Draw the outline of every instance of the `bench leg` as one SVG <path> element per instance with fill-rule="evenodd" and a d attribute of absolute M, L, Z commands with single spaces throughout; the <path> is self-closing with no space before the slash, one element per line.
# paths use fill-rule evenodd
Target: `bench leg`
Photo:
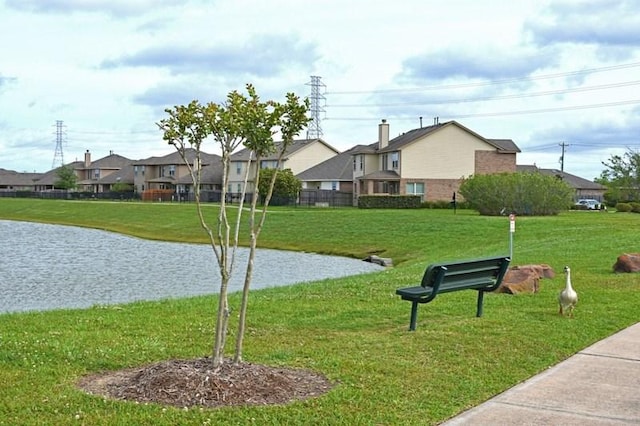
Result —
<path fill-rule="evenodd" d="M 418 303 L 416 302 L 412 302 L 411 313 L 409 331 L 415 331 L 416 327 L 417 317 L 417 313 Z"/>
<path fill-rule="evenodd" d="M 476 315 L 477 317 L 481 317 L 483 313 L 483 301 L 484 291 L 482 290 L 478 290 L 477 307 L 477 313 Z"/>

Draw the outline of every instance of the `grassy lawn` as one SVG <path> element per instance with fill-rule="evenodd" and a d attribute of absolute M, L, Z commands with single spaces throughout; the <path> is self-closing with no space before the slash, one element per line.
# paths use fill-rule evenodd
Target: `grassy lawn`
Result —
<path fill-rule="evenodd" d="M 135 366 L 173 358 L 196 358 L 212 352 L 215 296 L 67 310 L 0 315 L 0 425 L 84 424 L 93 425 L 167 424 L 230 425 L 247 424 L 270 425 L 293 424 L 346 425 L 436 424 L 511 387 L 601 339 L 640 320 L 640 274 L 613 274 L 611 267 L 620 253 L 640 251 L 637 230 L 640 224 L 639 214 L 572 211 L 553 217 L 518 217 L 516 226 L 513 264 L 548 263 L 557 273 L 556 278 L 542 281 L 540 293 L 533 295 L 486 295 L 483 318 L 475 318 L 475 291 L 443 294 L 419 309 L 417 332 L 408 332 L 410 304 L 393 294 L 397 287 L 417 284 L 425 267 L 431 262 L 505 254 L 509 252 L 509 223 L 506 217 L 486 217 L 464 210 L 386 210 L 272 208 L 258 246 L 342 255 L 360 258 L 373 254 L 392 258 L 396 267 L 378 273 L 256 291 L 251 296 L 244 354 L 248 362 L 314 369 L 336 382 L 336 388 L 319 398 L 285 406 L 224 408 L 214 410 L 184 409 L 106 400 L 77 391 L 74 383 L 84 374 Z M 0 219 L 74 224 L 151 238 L 190 242 L 205 242 L 192 205 L 0 199 Z M 556 296 L 564 284 L 562 266 L 571 265 L 573 285 L 581 297 L 573 319 L 558 317 Z M 233 349 L 233 323 L 227 348 Z M 239 299 L 233 294 L 231 306 L 237 308 Z M 213 218 L 217 207 L 209 206 Z"/>

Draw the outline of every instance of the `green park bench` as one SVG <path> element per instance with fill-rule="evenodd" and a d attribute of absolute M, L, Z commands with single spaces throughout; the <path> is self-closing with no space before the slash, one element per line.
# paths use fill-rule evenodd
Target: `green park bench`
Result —
<path fill-rule="evenodd" d="M 499 287 L 507 271 L 510 261 L 510 257 L 497 257 L 433 264 L 428 266 L 423 276 L 421 285 L 396 289 L 396 294 L 400 296 L 402 300 L 406 300 L 412 302 L 409 331 L 414 331 L 416 327 L 418 304 L 431 302 L 438 294 L 443 293 L 471 289 L 478 291 L 476 316 L 481 318 L 483 310 L 483 297 L 485 292 L 493 291 Z"/>

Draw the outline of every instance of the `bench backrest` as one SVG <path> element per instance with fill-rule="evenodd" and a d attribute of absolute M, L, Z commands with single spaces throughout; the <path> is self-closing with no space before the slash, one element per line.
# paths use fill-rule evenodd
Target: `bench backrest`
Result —
<path fill-rule="evenodd" d="M 507 271 L 509 265 L 510 259 L 505 256 L 434 264 L 430 265 L 425 272 L 421 284 L 424 287 L 431 287 L 434 293 L 453 291 L 467 288 L 472 289 L 482 289 L 486 291 L 491 291 L 496 289 L 500 284 Z"/>

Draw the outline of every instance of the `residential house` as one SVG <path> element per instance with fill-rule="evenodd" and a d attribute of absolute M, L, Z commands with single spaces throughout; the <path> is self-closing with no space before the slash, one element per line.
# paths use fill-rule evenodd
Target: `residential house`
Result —
<path fill-rule="evenodd" d="M 77 179 L 78 191 L 98 193 L 107 192 L 111 190 L 111 185 L 109 177 L 114 173 L 119 174 L 121 169 L 125 169 L 131 165 L 132 160 L 116 154 L 112 152 L 107 156 L 95 161 L 91 161 L 91 153 L 87 149 L 84 155 L 84 161 L 75 161 L 64 165 L 73 169 Z M 58 171 L 61 168 L 55 168 L 43 174 L 35 183 L 34 191 L 51 191 L 55 189 L 55 184 L 59 180 Z M 134 184 L 132 179 L 131 179 L 124 183 Z"/>
<path fill-rule="evenodd" d="M 607 187 L 602 185 L 557 169 L 547 169 L 539 168 L 535 165 L 518 165 L 516 169 L 520 172 L 528 172 L 532 173 L 537 172 L 564 180 L 568 184 L 575 189 L 575 200 L 582 199 L 594 199 L 600 201 L 604 201 L 604 194 L 607 190 Z"/>
<path fill-rule="evenodd" d="M 51 191 L 55 190 L 56 182 L 60 180 L 58 173 L 61 167 L 60 167 L 50 170 L 43 174 L 41 178 L 36 181 L 34 191 L 39 192 L 44 192 Z M 78 179 L 82 179 L 79 175 L 79 171 L 84 169 L 84 163 L 81 161 L 75 161 L 64 165 L 73 169 Z"/>
<path fill-rule="evenodd" d="M 0 168 L 0 191 L 33 191 L 35 188 L 35 182 L 44 175 L 41 173 L 20 173 L 12 170 L 8 170 Z"/>
<path fill-rule="evenodd" d="M 286 150 L 279 166 L 280 169 L 291 169 L 293 175 L 297 175 L 302 172 L 322 162 L 339 154 L 339 151 L 331 146 L 321 139 L 305 139 L 303 140 L 296 140 L 291 143 Z M 281 142 L 276 143 L 276 153 L 260 159 L 260 164 L 256 165 L 252 151 L 246 148 L 231 155 L 229 183 L 227 190 L 230 193 L 241 193 L 249 164 L 251 168 L 250 172 L 250 176 L 254 175 L 255 167 L 264 168 L 275 168 L 277 165 L 278 154 Z M 246 193 L 254 193 L 253 182 L 248 182 Z"/>
<path fill-rule="evenodd" d="M 378 127 L 378 142 L 353 149 L 353 174 L 355 198 L 361 195 L 384 194 L 418 194 L 424 201 L 449 200 L 458 190 L 463 178 L 473 175 L 516 171 L 516 154 L 521 151 L 511 139 L 487 139 L 455 121 L 450 121 L 408 131 L 393 139 L 389 140 L 389 125 L 385 119 Z"/>
<path fill-rule="evenodd" d="M 163 157 L 153 157 L 133 162 L 133 180 L 136 192 L 141 193 L 148 190 L 171 190 L 176 193 L 181 194 L 193 192 L 193 185 L 187 165 L 177 151 Z M 222 179 L 222 165 L 220 156 L 201 152 L 201 168 L 202 166 L 201 185 L 201 190 L 220 190 Z M 185 156 L 187 161 L 193 168 L 196 162 L 196 150 L 188 149 Z"/>
<path fill-rule="evenodd" d="M 84 156 L 84 162 L 78 167 L 79 162 L 73 163 L 75 172 L 78 177 L 78 187 L 79 191 L 96 193 L 107 192 L 111 190 L 111 185 L 116 183 L 115 177 L 109 180 L 109 176 L 131 166 L 132 160 L 114 153 L 111 151 L 109 155 L 95 161 L 91 161 L 91 153 L 87 149 Z M 122 182 L 132 184 L 132 180 Z M 127 175 L 120 174 L 120 178 Z"/>
<path fill-rule="evenodd" d="M 353 162 L 352 158 L 353 152 L 361 147 L 357 146 L 348 150 L 338 154 L 295 175 L 301 182 L 303 189 L 329 190 L 353 193 Z"/>
<path fill-rule="evenodd" d="M 114 185 L 119 184 L 124 184 L 130 186 L 132 191 L 134 187 L 134 181 L 133 166 L 131 162 L 120 169 L 109 174 L 104 177 L 100 178 L 97 182 L 97 187 L 100 188 L 100 192 L 108 192 L 114 190 Z"/>

